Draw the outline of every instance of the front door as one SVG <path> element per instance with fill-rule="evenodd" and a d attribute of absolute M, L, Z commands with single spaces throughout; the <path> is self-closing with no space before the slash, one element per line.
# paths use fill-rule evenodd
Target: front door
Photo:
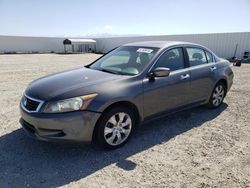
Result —
<path fill-rule="evenodd" d="M 153 81 L 148 78 L 143 79 L 144 93 L 144 117 L 148 117 L 152 115 L 160 113 L 168 110 L 177 108 L 186 104 L 187 104 L 187 97 L 189 88 L 190 80 L 190 74 L 189 70 L 185 66 L 184 60 L 183 49 L 181 48 L 175 48 L 167 51 L 161 55 L 156 64 L 153 68 L 154 69 L 158 67 L 162 67 L 169 68 L 171 72 L 168 77 L 156 77 Z"/>

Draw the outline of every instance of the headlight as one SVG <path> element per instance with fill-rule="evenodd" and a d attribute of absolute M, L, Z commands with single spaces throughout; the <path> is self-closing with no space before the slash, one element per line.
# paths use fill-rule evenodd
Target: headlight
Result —
<path fill-rule="evenodd" d="M 91 102 L 98 94 L 94 93 L 96 94 L 91 94 L 78 97 L 70 98 L 71 99 L 66 99 L 58 101 L 52 102 L 47 103 L 43 111 L 45 113 L 52 113 L 69 112 L 74 111 L 83 110 L 87 108 Z"/>

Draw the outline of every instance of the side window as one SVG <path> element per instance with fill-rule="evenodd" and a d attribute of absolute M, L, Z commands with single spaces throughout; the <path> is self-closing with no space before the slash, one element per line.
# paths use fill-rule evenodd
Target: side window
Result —
<path fill-rule="evenodd" d="M 184 68 L 184 61 L 182 48 L 175 48 L 167 51 L 162 55 L 160 57 L 157 63 L 156 62 L 156 67 L 163 67 L 168 68 L 172 71 L 178 70 Z"/>
<path fill-rule="evenodd" d="M 205 64 L 207 63 L 206 54 L 205 56 L 205 51 L 203 49 L 195 48 L 185 48 L 187 49 L 188 59 L 189 57 L 189 62 L 190 66 L 195 66 Z"/>
<path fill-rule="evenodd" d="M 214 62 L 213 57 L 213 55 L 207 51 L 205 51 L 206 53 L 206 55 L 208 63 Z"/>
<path fill-rule="evenodd" d="M 116 55 L 112 56 L 105 60 L 106 61 L 102 63 L 102 67 L 111 66 L 119 65 L 128 63 L 130 57 L 130 53 L 127 51 L 119 51 Z"/>

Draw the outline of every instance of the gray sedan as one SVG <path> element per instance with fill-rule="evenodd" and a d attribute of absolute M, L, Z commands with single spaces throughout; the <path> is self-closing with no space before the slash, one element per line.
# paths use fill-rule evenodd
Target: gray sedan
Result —
<path fill-rule="evenodd" d="M 206 104 L 210 108 L 218 108 L 222 103 L 233 82 L 233 73 L 227 60 L 219 58 L 210 50 L 203 46 L 195 44 L 182 42 L 153 41 L 151 42 L 141 42 L 124 45 L 111 51 L 87 66 L 80 68 L 66 71 L 44 77 L 30 83 L 23 96 L 20 103 L 21 118 L 20 122 L 24 130 L 31 136 L 40 140 L 51 141 L 69 141 L 90 142 L 96 139 L 100 145 L 106 148 L 113 149 L 122 146 L 128 141 L 135 129 L 135 127 L 145 121 L 176 111 Z"/>

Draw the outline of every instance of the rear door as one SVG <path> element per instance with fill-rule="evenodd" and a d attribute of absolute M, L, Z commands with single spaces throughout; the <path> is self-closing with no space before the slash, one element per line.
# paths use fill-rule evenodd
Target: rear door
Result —
<path fill-rule="evenodd" d="M 185 64 L 184 59 L 183 49 L 180 47 L 177 48 L 169 49 L 160 56 L 152 70 L 158 67 L 170 68 L 171 71 L 169 77 L 156 77 L 154 81 L 150 81 L 149 78 L 144 78 L 143 82 L 144 92 L 144 116 L 146 117 L 179 107 L 187 104 L 187 97 L 190 79 L 190 74 L 188 69 Z"/>
<path fill-rule="evenodd" d="M 190 103 L 202 101 L 207 100 L 210 95 L 214 86 L 215 78 L 215 73 L 217 68 L 213 55 L 209 52 L 201 48 L 195 47 L 186 47 L 186 55 L 189 63 L 190 69 L 190 92 L 188 96 L 190 100 Z"/>

